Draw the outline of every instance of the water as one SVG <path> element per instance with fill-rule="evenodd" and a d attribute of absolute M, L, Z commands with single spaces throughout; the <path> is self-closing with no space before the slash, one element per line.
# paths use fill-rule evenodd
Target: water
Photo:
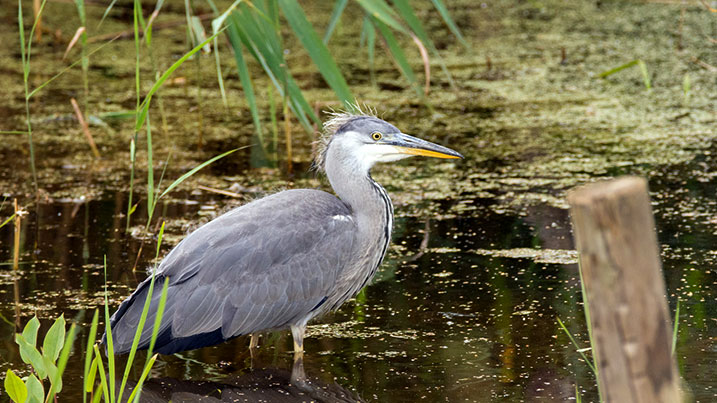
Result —
<path fill-rule="evenodd" d="M 463 193 L 459 198 L 441 202 L 436 210 L 418 217 L 405 216 L 396 220 L 394 243 L 377 279 L 356 299 L 310 326 L 306 342 L 305 371 L 312 380 L 311 389 L 295 389 L 286 382 L 292 369 L 291 338 L 287 331 L 263 337 L 257 358 L 250 360 L 245 337 L 219 346 L 160 358 L 152 373 L 151 396 L 195 396 L 216 394 L 220 388 L 224 396 L 248 396 L 257 391 L 268 398 L 278 391 L 294 398 L 340 396 L 368 401 L 410 401 L 420 396 L 428 401 L 468 401 L 556 399 L 574 399 L 576 383 L 585 401 L 597 399 L 594 377 L 557 323 L 558 316 L 584 347 L 588 346 L 568 214 L 564 209 L 540 204 L 513 212 L 504 212 L 493 199 Z M 142 241 L 123 235 L 126 194 L 116 192 L 91 201 L 69 200 L 37 205 L 23 221 L 20 274 L 15 280 L 6 269 L 0 282 L 0 335 L 1 371 L 24 368 L 11 339 L 15 317 L 15 285 L 23 324 L 35 311 L 43 320 L 43 329 L 49 328 L 49 319 L 63 313 L 67 319 L 102 305 L 103 257 L 107 255 L 107 283 L 113 308 L 145 277 L 144 270 L 131 271 Z M 714 181 L 694 175 L 695 170 L 712 161 L 708 154 L 689 163 L 653 172 L 651 181 L 660 241 L 663 246 L 664 270 L 671 307 L 681 299 L 680 330 L 676 349 L 681 371 L 697 401 L 713 401 L 716 353 L 714 322 L 715 313 L 715 232 L 705 217 L 715 218 Z M 168 236 L 174 243 L 186 230 L 183 223 L 218 213 L 226 199 L 189 195 L 186 202 L 168 204 L 162 213 L 169 223 Z M 77 399 L 82 365 L 68 366 L 64 399 Z M 1 261 L 11 262 L 12 225 L 0 229 Z M 83 326 L 72 362 L 81 362 L 90 314 L 78 319 Z M 154 240 L 146 240 L 137 266 L 144 269 L 152 263 Z M 692 180 L 684 181 L 684 172 L 693 172 Z"/>

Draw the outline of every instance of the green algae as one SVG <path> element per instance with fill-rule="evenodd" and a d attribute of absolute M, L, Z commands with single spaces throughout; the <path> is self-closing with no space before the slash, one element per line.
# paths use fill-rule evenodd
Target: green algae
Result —
<path fill-rule="evenodd" d="M 413 162 L 375 168 L 374 176 L 389 189 L 398 206 L 420 204 L 425 208 L 458 192 L 496 198 L 504 208 L 519 209 L 542 202 L 564 208 L 563 192 L 568 188 L 615 172 L 644 174 L 652 167 L 688 161 L 716 137 L 714 74 L 690 61 L 693 56 L 715 65 L 714 55 L 700 33 L 712 23 L 711 14 L 696 6 L 685 6 L 681 51 L 676 51 L 671 27 L 677 20 L 682 6 L 666 4 L 567 4 L 558 2 L 503 4 L 477 8 L 467 1 L 451 9 L 473 47 L 466 53 L 447 31 L 436 26 L 435 39 L 459 88 L 451 92 L 437 73 L 429 97 L 434 113 L 417 103 L 410 89 L 402 88 L 401 80 L 387 57 L 377 58 L 378 88 L 370 86 L 363 53 L 353 51 L 357 22 L 345 17 L 332 40 L 332 48 L 360 100 L 377 107 L 383 116 L 405 131 L 456 148 L 468 158 L 459 163 Z M 74 119 L 68 115 L 69 97 L 81 91 L 80 71 L 70 71 L 38 95 L 31 105 L 34 118 L 41 186 L 53 197 L 99 197 L 109 189 L 127 189 L 131 120 L 114 120 L 92 129 L 104 159 L 94 161 Z M 168 177 L 175 176 L 219 152 L 251 142 L 252 128 L 236 77 L 225 78 L 232 108 L 225 110 L 209 69 L 198 78 L 191 68 L 181 69 L 162 91 L 168 112 L 169 132 L 155 134 L 155 160 L 170 158 Z M 117 40 L 91 58 L 89 109 L 98 113 L 126 110 L 132 103 L 133 57 L 131 41 Z M 307 177 L 289 181 L 279 170 L 263 174 L 248 169 L 248 151 L 232 157 L 223 176 L 208 170 L 187 181 L 185 190 L 201 185 L 225 189 L 236 181 L 245 187 L 258 186 L 264 192 L 281 187 L 325 186 L 325 182 Z M 6 135 L 0 149 L 12 162 L 13 170 L 2 170 L 0 186 L 16 195 L 30 192 L 25 160 L 24 137 Z M 287 59 L 309 100 L 336 105 L 303 51 L 290 52 Z M 186 50 L 184 44 L 175 38 L 181 27 L 156 32 L 153 39 L 161 70 Z M 36 47 L 34 85 L 64 66 L 53 50 L 60 45 L 47 43 Z M 645 61 L 652 76 L 653 90 L 645 91 L 639 72 L 627 70 L 601 80 L 596 74 L 637 57 Z M 51 4 L 45 23 L 66 32 L 74 32 L 71 5 Z M 0 85 L 20 95 L 19 64 L 12 54 L 1 55 L 5 69 L 0 72 Z M 295 162 L 306 167 L 310 161 L 312 136 L 294 127 Z M 11 131 L 22 127 L 21 99 L 10 97 L 0 126 Z M 128 27 L 121 20 L 108 19 L 100 33 L 120 31 Z M 689 72 L 691 83 L 689 104 L 683 103 L 682 77 Z M 0 39 L 10 44 L 15 33 L 7 25 L 0 29 Z M 201 120 L 194 96 L 198 83 L 203 83 Z M 150 87 L 151 68 L 143 66 L 143 89 Z M 138 170 L 146 170 L 144 153 L 138 152 Z M 259 88 L 264 88 L 258 66 L 252 66 Z M 197 153 L 197 133 L 201 130 L 205 147 Z M 222 57 L 224 71 L 232 71 L 231 57 Z M 421 15 L 428 18 L 432 10 L 418 6 Z M 170 20 L 176 17 L 171 10 L 161 17 Z M 316 13 L 314 24 L 321 26 L 321 18 Z M 413 208 L 401 214 L 419 214 Z M 415 66 L 419 65 L 418 55 L 413 53 Z"/>

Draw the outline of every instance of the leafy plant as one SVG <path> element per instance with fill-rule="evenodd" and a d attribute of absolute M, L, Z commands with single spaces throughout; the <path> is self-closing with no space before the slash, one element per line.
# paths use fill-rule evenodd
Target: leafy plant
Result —
<path fill-rule="evenodd" d="M 40 325 L 39 321 L 35 315 L 26 325 L 22 333 L 17 334 L 15 340 L 19 347 L 20 354 L 23 361 L 32 366 L 32 373 L 21 379 L 11 370 L 7 371 L 5 382 L 5 389 L 12 400 L 17 403 L 39 403 L 51 401 L 62 389 L 62 378 L 77 331 L 76 325 L 71 325 L 69 332 L 66 332 L 66 324 L 64 316 L 57 318 L 44 337 L 41 352 L 37 347 L 37 336 Z M 49 389 L 46 395 L 43 381 L 50 381 Z"/>

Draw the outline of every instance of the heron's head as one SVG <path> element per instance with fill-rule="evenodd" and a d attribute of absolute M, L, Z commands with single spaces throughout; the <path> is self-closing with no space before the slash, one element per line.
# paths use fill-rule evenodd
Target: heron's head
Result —
<path fill-rule="evenodd" d="M 320 169 L 326 169 L 327 164 L 339 163 L 352 165 L 358 170 L 368 172 L 373 165 L 378 162 L 390 162 L 417 155 L 439 158 L 464 158 L 461 154 L 453 150 L 403 133 L 393 125 L 374 116 L 346 114 L 336 115 L 324 125 L 325 131 L 316 161 L 316 166 Z"/>

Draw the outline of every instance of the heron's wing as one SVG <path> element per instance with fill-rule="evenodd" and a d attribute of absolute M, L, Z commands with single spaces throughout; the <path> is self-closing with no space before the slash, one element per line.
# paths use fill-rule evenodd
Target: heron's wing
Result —
<path fill-rule="evenodd" d="M 158 278 L 170 277 L 164 316 L 159 333 L 170 339 L 185 339 L 200 335 L 208 342 L 218 338 L 213 344 L 221 340 L 262 330 L 283 327 L 307 316 L 324 302 L 344 265 L 349 260 L 357 230 L 347 207 L 333 196 L 321 191 L 295 190 L 276 194 L 231 211 L 198 229 L 175 247 L 164 260 L 157 271 Z M 121 329 L 133 321 L 136 328 L 144 299 L 140 295 L 147 286 L 143 284 L 120 308 L 113 319 L 113 329 Z M 155 309 L 151 310 L 140 341 L 141 346 L 149 342 Z M 152 300 L 158 301 L 162 282 L 157 280 Z M 191 343 L 180 349 L 197 348 L 197 344 Z M 131 338 L 127 331 L 123 338 L 131 345 Z M 131 307 L 123 307 L 132 299 L 136 300 Z"/>

